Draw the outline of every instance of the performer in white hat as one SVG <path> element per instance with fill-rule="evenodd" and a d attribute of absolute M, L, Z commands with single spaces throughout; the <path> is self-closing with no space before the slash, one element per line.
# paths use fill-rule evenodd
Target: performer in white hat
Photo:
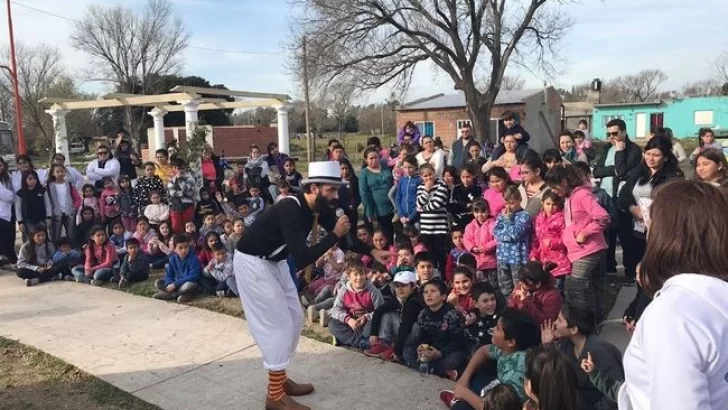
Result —
<path fill-rule="evenodd" d="M 301 194 L 281 200 L 263 213 L 247 229 L 238 243 L 234 258 L 234 271 L 247 322 L 251 333 L 262 353 L 265 368 L 269 371 L 269 380 L 266 410 L 310 410 L 290 397 L 310 394 L 314 389 L 311 384 L 298 384 L 287 377 L 286 370 L 296 350 L 304 319 L 296 287 L 289 273 L 287 257 L 292 256 L 296 267 L 301 269 L 313 263 L 337 242 L 342 249 L 370 256 L 385 264 L 389 256 L 387 252 L 374 250 L 356 238 L 344 239 L 350 230 L 350 222 L 345 215 L 337 218 L 335 211 L 338 199 L 338 187 L 342 184 L 338 162 L 334 161 L 310 162 L 308 177 L 301 182 L 303 189 Z M 329 232 L 315 244 L 307 245 L 307 235 L 319 226 Z"/>

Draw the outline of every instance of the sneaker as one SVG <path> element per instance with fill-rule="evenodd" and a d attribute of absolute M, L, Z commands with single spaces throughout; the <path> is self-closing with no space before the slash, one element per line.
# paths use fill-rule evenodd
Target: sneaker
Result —
<path fill-rule="evenodd" d="M 181 304 L 188 303 L 194 299 L 194 296 L 185 292 L 177 297 L 177 302 Z"/>
<path fill-rule="evenodd" d="M 379 343 L 364 351 L 364 355 L 371 357 L 378 357 L 388 349 L 388 347 L 381 343 Z"/>
<path fill-rule="evenodd" d="M 170 300 L 174 299 L 174 296 L 164 291 L 157 291 L 153 296 L 154 299 L 163 300 Z"/>
<path fill-rule="evenodd" d="M 94 279 L 90 281 L 91 285 L 96 286 L 102 286 L 104 283 L 104 281 L 96 279 Z"/>
<path fill-rule="evenodd" d="M 332 339 L 331 344 L 334 346 L 341 346 L 341 343 L 337 340 L 335 336 L 332 335 Z"/>
<path fill-rule="evenodd" d="M 113 276 L 110 280 L 109 282 L 113 284 L 116 284 L 120 282 L 121 278 L 116 276 Z"/>
<path fill-rule="evenodd" d="M 459 376 L 457 371 L 455 370 L 450 370 L 446 372 L 445 371 L 446 378 L 453 381 L 457 381 L 458 377 Z"/>
<path fill-rule="evenodd" d="M 318 316 L 318 312 L 315 307 L 315 306 L 312 305 L 307 307 L 307 317 L 309 324 L 317 323 L 315 322 L 317 321 L 319 314 Z"/>
<path fill-rule="evenodd" d="M 439 395 L 440 399 L 447 408 L 450 409 L 454 403 L 454 392 L 449 390 L 442 390 Z"/>
<path fill-rule="evenodd" d="M 40 283 L 40 281 L 38 278 L 34 278 L 32 279 L 25 279 L 25 283 L 27 287 L 35 286 L 36 285 Z"/>
<path fill-rule="evenodd" d="M 76 277 L 75 280 L 76 282 L 81 283 L 86 283 L 89 281 L 84 277 Z"/>
<path fill-rule="evenodd" d="M 388 361 L 393 361 L 394 359 L 394 347 L 390 346 L 385 351 L 380 354 L 380 358 L 383 360 Z"/>
<path fill-rule="evenodd" d="M 225 291 L 223 290 L 217 290 L 216 292 L 216 296 L 219 298 L 224 298 L 225 296 Z"/>
<path fill-rule="evenodd" d="M 300 301 L 303 307 L 308 308 L 310 304 L 310 303 L 304 294 L 300 296 Z"/>
<path fill-rule="evenodd" d="M 71 275 L 67 275 L 63 277 L 63 280 L 66 281 L 75 281 L 75 280 L 74 276 Z"/>
<path fill-rule="evenodd" d="M 318 312 L 319 316 L 319 323 L 321 327 L 326 327 L 328 326 L 329 318 L 329 312 L 326 310 L 322 309 L 322 310 Z"/>

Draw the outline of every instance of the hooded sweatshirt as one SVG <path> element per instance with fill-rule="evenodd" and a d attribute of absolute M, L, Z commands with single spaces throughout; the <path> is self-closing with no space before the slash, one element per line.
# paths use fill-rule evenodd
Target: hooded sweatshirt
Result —
<path fill-rule="evenodd" d="M 397 206 L 397 214 L 401 217 L 405 217 L 412 221 L 416 221 L 418 217 L 416 210 L 416 203 L 418 186 L 422 184 L 422 181 L 418 174 L 414 176 L 402 176 L 397 183 L 396 192 L 396 198 L 395 202 Z"/>
<path fill-rule="evenodd" d="M 482 248 L 482 252 L 478 253 L 473 253 L 476 259 L 478 270 L 486 270 L 495 269 L 497 263 L 495 254 L 497 243 L 493 234 L 493 230 L 495 225 L 495 218 L 490 218 L 486 219 L 485 223 L 481 224 L 475 219 L 467 225 L 463 237 L 463 244 L 470 253 L 474 247 Z"/>
<path fill-rule="evenodd" d="M 370 321 L 375 310 L 385 302 L 380 291 L 368 280 L 362 290 L 355 290 L 351 282 L 348 282 L 345 289 L 337 294 L 333 307 L 330 311 L 330 317 L 344 323 L 350 318 L 357 319 L 363 316 L 367 316 Z"/>
<path fill-rule="evenodd" d="M 521 300 L 515 297 L 515 292 L 510 295 L 508 302 L 508 306 L 522 311 L 530 316 L 539 327 L 547 320 L 554 321 L 557 319 L 562 307 L 562 299 L 559 291 L 552 286 L 547 287 L 543 284 L 541 289 L 531 292 L 527 292 L 527 297 Z M 515 290 L 520 290 L 524 288 L 519 282 Z"/>
<path fill-rule="evenodd" d="M 571 273 L 571 263 L 567 256 L 567 250 L 562 241 L 562 236 L 565 225 L 563 212 L 559 211 L 549 215 L 543 212 L 537 215 L 534 221 L 534 232 L 532 239 L 530 255 L 530 260 L 537 260 L 544 263 L 549 262 L 555 263 L 558 266 L 551 271 L 551 275 L 555 277 L 561 277 Z M 549 247 L 543 245 L 546 240 L 550 241 Z"/>
<path fill-rule="evenodd" d="M 712 410 L 725 409 L 728 402 L 728 351 L 726 347 L 728 332 L 728 282 L 704 275 L 684 273 L 669 278 L 647 308 L 638 324 L 624 355 L 625 381 L 619 392 L 619 408 L 627 410 L 680 410 L 687 409 Z"/>
<path fill-rule="evenodd" d="M 497 216 L 495 225 L 493 229 L 493 234 L 497 241 L 496 256 L 498 262 L 515 265 L 525 264 L 528 260 L 531 237 L 531 217 L 524 209 L 507 216 L 500 214 Z"/>
<path fill-rule="evenodd" d="M 174 283 L 178 289 L 186 282 L 198 283 L 201 273 L 201 268 L 196 253 L 190 250 L 183 260 L 176 252 L 171 253 L 170 255 L 165 277 L 165 286 Z"/>
<path fill-rule="evenodd" d="M 600 206 L 592 191 L 591 186 L 586 185 L 575 188 L 566 199 L 564 208 L 565 226 L 562 236 L 562 242 L 566 247 L 569 260 L 573 262 L 600 251 L 607 249 L 607 244 L 603 233 L 609 224 L 609 216 L 606 210 Z M 586 234 L 586 242 L 582 244 L 576 243 L 576 238 L 579 233 Z"/>
<path fill-rule="evenodd" d="M 397 312 L 400 317 L 400 324 L 396 340 L 390 342 L 394 343 L 395 354 L 401 357 L 404 346 L 411 333 L 421 311 L 426 308 L 423 298 L 420 292 L 415 290 L 408 298 L 402 301 L 394 297 L 380 306 L 374 311 L 371 324 L 371 335 L 377 335 L 381 327 L 382 318 L 386 313 Z"/>

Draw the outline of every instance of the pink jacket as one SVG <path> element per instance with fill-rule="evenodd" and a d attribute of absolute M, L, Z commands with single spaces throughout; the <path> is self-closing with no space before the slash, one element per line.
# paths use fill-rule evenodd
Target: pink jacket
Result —
<path fill-rule="evenodd" d="M 492 189 L 488 189 L 483 192 L 483 197 L 487 202 L 489 206 L 490 211 L 490 215 L 497 216 L 503 210 L 505 203 L 503 196 L 503 193 L 496 191 Z"/>
<path fill-rule="evenodd" d="M 509 176 L 514 183 L 519 183 L 523 180 L 522 179 L 520 172 L 520 168 L 521 169 L 520 165 L 514 164 L 510 169 L 508 173 Z"/>
<path fill-rule="evenodd" d="M 490 218 L 482 225 L 475 220 L 472 221 L 466 226 L 463 237 L 463 243 L 467 251 L 472 252 L 473 247 L 478 247 L 483 249 L 483 253 L 472 253 L 476 257 L 477 267 L 478 270 L 482 270 L 495 269 L 497 264 L 496 255 L 496 240 L 493 234 L 493 230 L 495 223 L 495 218 Z"/>
<path fill-rule="evenodd" d="M 610 219 L 606 210 L 600 206 L 592 191 L 592 186 L 585 185 L 576 188 L 566 200 L 564 209 L 565 227 L 562 237 L 562 242 L 566 246 L 568 258 L 572 263 L 580 259 L 606 249 L 607 245 L 604 235 L 604 231 L 609 223 Z M 579 233 L 586 234 L 586 242 L 582 244 L 576 243 L 576 238 Z"/>
<path fill-rule="evenodd" d="M 94 244 L 87 247 L 85 251 L 85 260 L 84 269 L 89 269 L 95 271 L 101 269 L 111 269 L 116 259 L 116 253 L 115 248 L 112 242 L 107 240 L 105 244 L 101 246 Z"/>
<path fill-rule="evenodd" d="M 557 267 L 551 271 L 552 276 L 556 277 L 560 277 L 571 273 L 571 263 L 567 256 L 567 250 L 562 241 L 562 235 L 565 228 L 564 216 L 563 212 L 559 211 L 550 216 L 541 211 L 534 220 L 534 233 L 532 237 L 532 241 L 530 255 L 530 259 L 541 261 L 542 263 L 551 262 L 556 263 Z M 542 246 L 544 241 L 548 239 L 550 243 L 549 247 Z"/>
<path fill-rule="evenodd" d="M 396 256 L 397 252 L 394 246 L 389 246 L 388 250 L 393 256 L 390 260 L 386 267 L 390 272 L 396 265 Z M 373 257 L 368 256 L 364 255 L 360 258 L 362 262 L 366 267 L 371 268 L 372 265 L 374 261 Z"/>

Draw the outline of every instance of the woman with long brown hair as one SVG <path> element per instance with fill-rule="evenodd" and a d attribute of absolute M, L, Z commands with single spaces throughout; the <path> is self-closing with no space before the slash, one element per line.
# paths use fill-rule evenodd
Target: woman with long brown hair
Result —
<path fill-rule="evenodd" d="M 726 340 L 728 329 L 728 255 L 725 248 L 728 235 L 728 194 L 706 182 L 676 180 L 665 184 L 656 191 L 650 211 L 646 250 L 639 273 L 640 283 L 647 295 L 654 298 L 638 323 L 624 357 L 626 379 L 619 392 L 619 408 L 639 410 L 655 409 L 666 410 L 691 409 L 712 410 L 725 409 L 728 402 L 728 344 Z"/>
<path fill-rule="evenodd" d="M 728 187 L 728 162 L 725 156 L 721 150 L 713 149 L 706 149 L 697 155 L 695 163 L 695 179 L 707 182 L 717 186 Z"/>

